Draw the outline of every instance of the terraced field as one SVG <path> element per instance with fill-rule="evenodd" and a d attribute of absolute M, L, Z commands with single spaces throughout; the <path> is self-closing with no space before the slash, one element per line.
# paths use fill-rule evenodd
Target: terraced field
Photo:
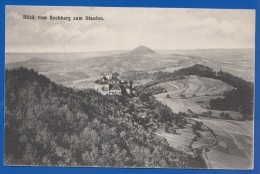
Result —
<path fill-rule="evenodd" d="M 167 89 L 169 95 L 173 98 L 180 98 L 179 94 L 183 94 L 187 97 L 191 97 L 195 94 L 197 97 L 200 96 L 210 95 L 211 96 L 220 95 L 224 92 L 232 89 L 232 87 L 225 83 L 221 81 L 209 78 L 205 78 L 196 76 L 190 76 L 185 79 L 173 81 L 165 82 L 158 84 L 155 86 L 160 86 L 166 89 Z"/>
<path fill-rule="evenodd" d="M 157 99 L 171 108 L 175 113 L 182 112 L 188 112 L 188 109 L 195 113 L 200 114 L 209 111 L 208 106 L 209 106 L 209 102 L 211 98 L 222 97 L 223 93 L 226 91 L 232 90 L 233 87 L 219 80 L 212 79 L 195 76 L 189 76 L 184 79 L 180 80 L 166 82 L 160 83 L 154 86 L 159 86 L 164 88 L 169 92 L 154 95 Z M 227 111 L 234 119 L 242 117 L 240 113 L 231 111 Z M 218 117 L 221 111 L 211 110 L 213 116 Z M 171 97 L 166 97 L 167 94 Z"/>

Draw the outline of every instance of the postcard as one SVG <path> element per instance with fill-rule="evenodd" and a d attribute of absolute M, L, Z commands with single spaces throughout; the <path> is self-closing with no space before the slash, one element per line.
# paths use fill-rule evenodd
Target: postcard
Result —
<path fill-rule="evenodd" d="M 255 56 L 255 10 L 243 9 L 148 8 L 124 7 L 83 7 L 61 6 L 23 6 L 7 5 L 5 15 L 5 53 L 4 162 L 4 166 L 49 166 L 72 167 L 109 167 L 132 168 L 231 169 L 249 170 L 254 168 L 254 110 Z"/>

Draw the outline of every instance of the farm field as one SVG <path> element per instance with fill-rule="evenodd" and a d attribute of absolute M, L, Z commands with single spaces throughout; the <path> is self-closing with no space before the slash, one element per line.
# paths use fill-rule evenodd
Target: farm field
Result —
<path fill-rule="evenodd" d="M 208 109 L 209 103 L 211 98 L 222 97 L 224 92 L 234 89 L 229 85 L 222 82 L 222 81 L 211 79 L 194 76 L 189 76 L 184 79 L 160 83 L 156 85 L 164 88 L 169 92 L 154 95 L 157 99 L 171 108 L 176 113 L 180 112 L 193 113 L 200 115 L 199 118 L 192 118 L 193 120 L 201 122 L 202 121 L 205 126 L 213 130 L 216 137 L 217 143 L 212 146 L 206 148 L 203 152 L 207 163 L 210 168 L 217 169 L 226 169 L 230 168 L 235 169 L 252 169 L 253 139 L 253 121 L 235 121 L 243 117 L 240 113 L 233 111 L 224 111 L 225 113 L 229 113 L 234 120 L 222 120 L 219 116 L 222 111 Z M 169 143 L 173 147 L 181 149 L 182 147 L 187 147 L 187 142 L 190 142 L 190 148 L 194 149 L 204 147 L 213 143 L 214 143 L 214 138 L 207 132 L 200 132 L 201 136 L 197 141 L 192 142 L 186 139 L 186 135 L 182 133 L 175 135 L 161 134 Z M 203 112 L 207 112 L 212 111 L 211 117 L 203 117 Z M 166 97 L 167 93 L 170 97 Z M 218 119 L 214 119 L 216 116 Z"/>
<path fill-rule="evenodd" d="M 71 87 L 79 89 L 90 89 L 90 88 L 94 89 L 95 85 L 95 83 L 94 83 L 99 77 L 98 75 L 97 77 L 93 77 L 84 79 L 77 80 L 67 81 L 61 82 L 61 84 L 67 86 L 67 87 Z"/>
<path fill-rule="evenodd" d="M 183 151 L 187 153 L 192 154 L 192 150 L 190 146 L 191 146 L 192 142 L 192 140 L 195 136 L 191 127 L 191 123 L 188 123 L 185 129 L 177 129 L 175 134 L 168 133 L 161 131 L 156 132 L 157 135 L 162 137 L 166 139 L 170 146 L 175 148 L 176 149 Z"/>
<path fill-rule="evenodd" d="M 253 153 L 253 121 L 235 121 L 215 119 L 193 118 L 191 119 L 197 121 L 202 121 L 204 125 L 213 130 L 217 141 L 217 144 L 205 149 L 205 155 L 210 168 L 215 169 L 251 169 L 253 165 L 252 163 Z M 156 134 L 166 139 L 170 146 L 183 151 L 187 153 L 192 154 L 192 149 L 202 148 L 215 142 L 213 138 L 207 131 L 200 132 L 201 137 L 194 141 L 193 140 L 195 136 L 192 131 L 191 124 L 192 121 L 188 121 L 189 123 L 187 124 L 185 129 L 177 129 L 177 134 L 172 134 L 159 131 Z"/>
<path fill-rule="evenodd" d="M 253 121 L 237 121 L 206 119 L 194 119 L 197 120 L 203 121 L 204 125 L 211 128 L 217 136 L 218 141 L 217 145 L 207 149 L 206 155 L 209 162 L 212 168 L 217 169 L 226 169 L 230 168 L 235 169 L 252 169 L 253 165 L 252 163 L 253 153 Z"/>
<path fill-rule="evenodd" d="M 201 114 L 208 111 L 209 102 L 211 98 L 223 97 L 223 92 L 231 90 L 234 88 L 229 85 L 219 80 L 212 79 L 195 76 L 190 76 L 185 79 L 160 83 L 154 86 L 159 86 L 164 88 L 169 92 L 154 95 L 156 99 L 170 107 L 175 113 L 182 112 L 188 112 L 188 109 L 197 114 Z M 240 113 L 233 111 L 225 111 L 225 113 L 229 113 L 233 119 L 238 119 L 242 117 Z M 210 116 L 218 117 L 222 111 L 210 110 L 213 114 Z M 170 97 L 166 97 L 167 93 Z"/>
<path fill-rule="evenodd" d="M 166 94 L 168 94 L 173 98 L 180 98 L 181 93 L 182 94 L 186 96 L 184 97 L 190 97 L 209 96 L 213 96 L 220 95 L 224 92 L 232 89 L 233 88 L 229 85 L 221 81 L 213 79 L 200 77 L 192 75 L 184 79 L 166 82 L 161 83 L 154 86 L 159 86 L 164 88 L 168 91 L 170 91 Z M 160 95 L 161 94 L 157 95 L 160 96 Z"/>
<path fill-rule="evenodd" d="M 168 106 L 172 109 L 172 111 L 176 113 L 181 112 L 185 112 L 187 113 L 189 108 L 192 112 L 199 113 L 200 113 L 208 111 L 207 110 L 203 108 L 198 104 L 188 99 L 168 98 L 164 97 L 160 97 L 156 95 L 155 94 L 156 99 L 164 104 Z M 165 93 L 164 95 L 166 95 Z"/>

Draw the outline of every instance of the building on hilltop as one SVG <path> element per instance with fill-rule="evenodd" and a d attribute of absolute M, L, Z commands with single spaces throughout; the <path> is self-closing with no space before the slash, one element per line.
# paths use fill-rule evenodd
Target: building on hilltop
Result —
<path fill-rule="evenodd" d="M 104 95 L 115 95 L 130 94 L 131 92 L 131 87 L 129 86 L 129 82 L 120 80 L 119 75 L 119 73 L 115 72 L 113 73 L 104 73 L 104 75 L 102 78 L 95 81 L 95 90 L 99 92 Z"/>
<path fill-rule="evenodd" d="M 109 89 L 109 84 L 105 82 L 96 82 L 95 85 L 95 90 L 99 92 L 104 91 L 110 90 Z"/>
<path fill-rule="evenodd" d="M 112 73 L 104 73 L 104 78 L 105 76 L 108 80 L 112 79 Z"/>
<path fill-rule="evenodd" d="M 115 72 L 113 73 L 104 73 L 104 77 L 105 77 L 109 80 L 114 79 L 112 78 L 118 79 L 119 77 L 119 73 Z"/>

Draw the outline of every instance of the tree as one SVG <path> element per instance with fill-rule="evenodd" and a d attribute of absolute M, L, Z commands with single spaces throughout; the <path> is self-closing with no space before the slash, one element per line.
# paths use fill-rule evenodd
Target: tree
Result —
<path fill-rule="evenodd" d="M 190 109 L 188 109 L 189 114 L 190 113 L 195 113 Z"/>
<path fill-rule="evenodd" d="M 141 102 L 145 102 L 149 101 L 149 95 L 146 93 L 140 93 L 139 96 L 139 98 Z"/>
<path fill-rule="evenodd" d="M 130 91 L 131 95 L 133 91 L 133 80 L 129 80 Z"/>
<path fill-rule="evenodd" d="M 46 77 L 24 68 L 20 68 L 6 71 L 6 81 L 5 126 L 5 161 L 9 164 L 14 165 L 43 165 L 76 166 L 98 166 L 141 167 L 148 165 L 152 167 L 182 167 L 185 166 L 177 161 L 185 161 L 191 167 L 205 167 L 192 160 L 193 157 L 175 149 L 170 147 L 165 140 L 155 135 L 156 128 L 163 128 L 171 132 L 175 124 L 177 117 L 170 108 L 155 100 L 155 98 L 145 93 L 141 95 L 140 99 L 146 103 L 141 103 L 137 104 L 137 100 L 122 96 L 104 96 L 91 89 L 81 90 L 65 87 L 52 82 Z M 152 155 L 157 147 L 157 159 L 153 162 Z M 138 118 L 137 115 L 143 112 L 147 118 Z M 139 149 L 136 153 L 132 152 L 135 147 Z"/>
<path fill-rule="evenodd" d="M 24 160 L 27 164 L 32 165 L 36 164 L 35 163 L 35 157 L 36 153 L 31 144 L 29 142 L 26 146 L 26 152 L 25 150 Z"/>
<path fill-rule="evenodd" d="M 183 94 L 178 95 L 182 98 L 185 98 L 185 95 Z"/>

